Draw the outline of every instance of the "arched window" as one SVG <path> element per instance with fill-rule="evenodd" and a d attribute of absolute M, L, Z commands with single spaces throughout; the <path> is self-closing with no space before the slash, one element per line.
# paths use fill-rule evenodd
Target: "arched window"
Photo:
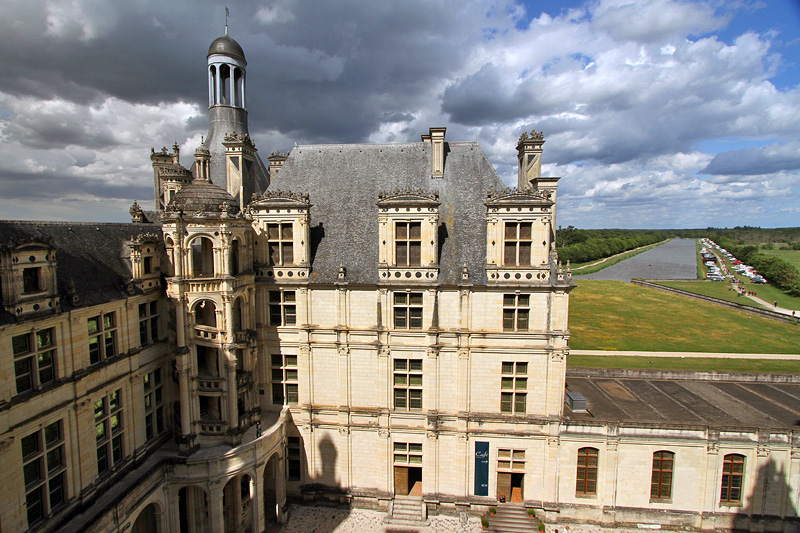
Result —
<path fill-rule="evenodd" d="M 216 306 L 214 302 L 210 300 L 202 300 L 195 305 L 195 324 L 205 326 L 216 328 L 217 327 L 216 312 Z"/>
<path fill-rule="evenodd" d="M 204 237 L 198 237 L 192 240 L 191 245 L 192 268 L 191 275 L 196 278 L 213 277 L 214 273 L 213 246 L 211 239 Z"/>
<path fill-rule="evenodd" d="M 653 454 L 653 461 L 651 483 L 651 499 L 671 499 L 671 494 L 674 459 L 674 453 L 667 451 L 658 451 Z"/>
<path fill-rule="evenodd" d="M 736 504 L 742 502 L 742 490 L 744 482 L 744 476 L 745 456 L 738 454 L 728 454 L 724 456 L 721 489 L 720 504 Z"/>
<path fill-rule="evenodd" d="M 598 461 L 599 451 L 594 448 L 586 447 L 578 450 L 576 480 L 576 495 L 587 496 L 594 496 L 597 492 L 597 479 Z"/>

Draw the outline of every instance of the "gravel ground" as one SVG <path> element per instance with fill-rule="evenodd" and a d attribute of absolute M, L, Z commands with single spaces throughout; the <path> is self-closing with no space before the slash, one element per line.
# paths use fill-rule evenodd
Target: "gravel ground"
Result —
<path fill-rule="evenodd" d="M 430 525 L 421 527 L 392 524 L 383 524 L 386 512 L 358 509 L 348 509 L 297 505 L 291 504 L 290 509 L 290 520 L 279 528 L 271 529 L 269 533 L 365 533 L 369 532 L 392 533 L 475 533 L 483 531 L 479 517 L 470 516 L 465 524 L 459 518 L 448 516 L 430 516 Z M 603 533 L 644 531 L 636 529 L 617 529 L 603 528 L 593 525 L 569 525 L 547 524 L 545 533 Z"/>

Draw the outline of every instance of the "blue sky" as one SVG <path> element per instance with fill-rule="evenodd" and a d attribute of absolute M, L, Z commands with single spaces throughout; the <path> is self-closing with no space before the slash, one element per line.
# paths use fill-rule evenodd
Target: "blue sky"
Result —
<path fill-rule="evenodd" d="M 544 173 L 560 177 L 559 226 L 653 228 L 751 225 L 800 226 L 800 7 L 796 1 L 731 0 L 594 0 L 589 2 L 490 0 L 410 0 L 394 2 L 275 0 L 230 2 L 230 33 L 244 48 L 248 62 L 248 106 L 250 130 L 262 155 L 303 143 L 330 143 L 415 141 L 432 126 L 447 126 L 447 140 L 478 140 L 504 182 L 514 184 L 516 173 L 515 143 L 523 130 L 545 132 Z M 0 20 L 0 69 L 0 218 L 123 221 L 133 200 L 152 206 L 151 147 L 181 145 L 184 165 L 207 130 L 205 55 L 209 43 L 223 32 L 224 8 L 211 1 L 109 3 L 102 0 L 6 0 L 7 16 Z"/>

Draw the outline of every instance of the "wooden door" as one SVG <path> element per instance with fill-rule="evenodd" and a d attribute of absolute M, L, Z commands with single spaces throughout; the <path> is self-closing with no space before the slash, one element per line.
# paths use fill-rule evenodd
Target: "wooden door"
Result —
<path fill-rule="evenodd" d="M 394 466 L 394 491 L 396 495 L 408 495 L 409 491 L 408 482 L 408 468 L 406 467 Z"/>
<path fill-rule="evenodd" d="M 497 474 L 497 497 L 499 501 L 501 495 L 506 497 L 506 501 L 509 501 L 511 494 L 511 473 L 499 472 Z"/>

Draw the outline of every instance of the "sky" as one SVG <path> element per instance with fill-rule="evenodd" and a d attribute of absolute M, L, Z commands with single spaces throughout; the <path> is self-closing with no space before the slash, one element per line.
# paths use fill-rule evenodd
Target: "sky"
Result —
<path fill-rule="evenodd" d="M 478 141 L 506 184 L 516 184 L 516 143 L 523 130 L 544 132 L 543 175 L 560 176 L 557 225 L 584 228 L 676 228 L 752 226 L 800 226 L 800 0 L 589 0 L 412 0 L 394 1 L 230 0 L 229 34 L 241 44 L 247 57 L 247 102 L 250 132 L 263 159 L 275 150 L 288 151 L 296 144 L 417 141 L 431 127 L 447 126 L 447 141 Z M 206 56 L 210 42 L 224 33 L 225 4 L 210 1 L 4 0 L 0 29 L 0 219 L 125 222 L 134 199 L 147 209 L 154 206 L 150 149 L 179 144 L 185 167 L 208 128 Z"/>

